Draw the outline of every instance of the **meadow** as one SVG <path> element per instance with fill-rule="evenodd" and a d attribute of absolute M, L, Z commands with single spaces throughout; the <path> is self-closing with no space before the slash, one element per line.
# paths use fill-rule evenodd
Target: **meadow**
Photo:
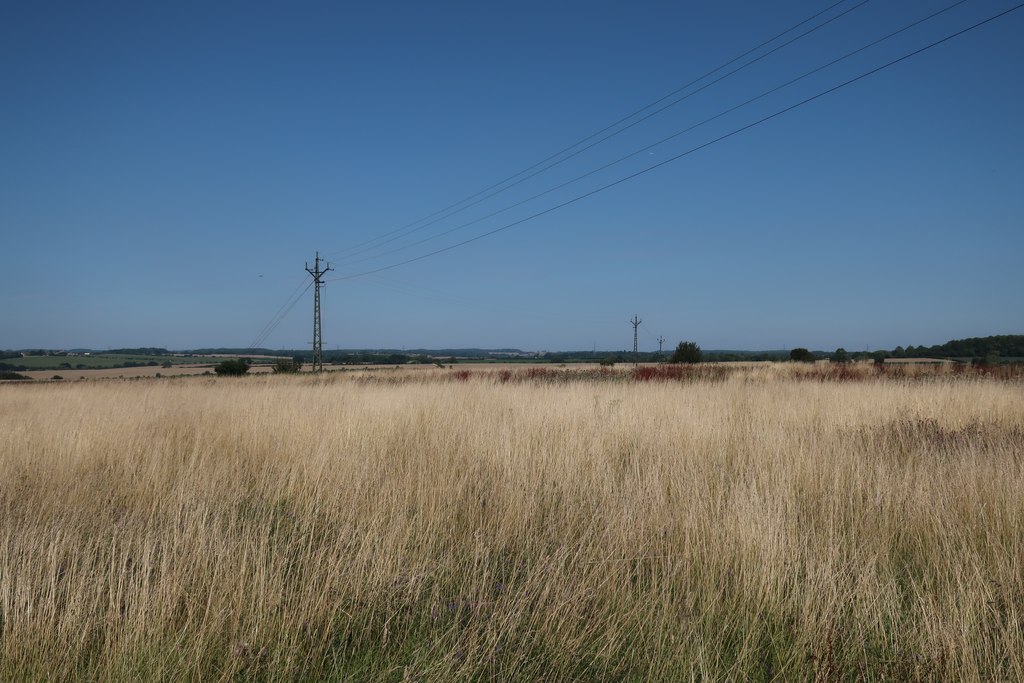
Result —
<path fill-rule="evenodd" d="M 1020 372 L 768 364 L 674 369 L 431 369 L 223 378 L 0 384 L 0 680 L 684 681 L 689 680 L 1023 680 L 1024 676 L 1024 387 Z"/>

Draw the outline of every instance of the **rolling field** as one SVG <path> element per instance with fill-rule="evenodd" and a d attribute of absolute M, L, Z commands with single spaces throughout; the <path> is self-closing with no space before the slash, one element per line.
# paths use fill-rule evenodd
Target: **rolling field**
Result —
<path fill-rule="evenodd" d="M 668 369 L 419 369 L 280 376 L 0 385 L 0 680 L 678 681 L 683 680 L 1023 680 L 1024 672 L 1024 384 L 1019 373 L 774 365 Z"/>

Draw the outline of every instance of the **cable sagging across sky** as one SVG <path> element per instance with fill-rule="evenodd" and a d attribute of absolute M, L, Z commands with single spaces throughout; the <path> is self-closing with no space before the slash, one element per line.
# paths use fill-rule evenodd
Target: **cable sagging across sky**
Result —
<path fill-rule="evenodd" d="M 669 158 L 580 195 L 525 217 L 459 242 L 421 255 L 384 266 L 332 279 L 331 281 L 347 280 L 392 269 L 441 254 L 502 232 L 575 203 L 679 160 L 699 151 L 737 135 L 867 78 L 991 22 L 999 19 L 1023 7 L 1022 3 L 1010 8 L 890 61 L 777 111 Z"/>
<path fill-rule="evenodd" d="M 349 261 L 348 266 L 373 260 L 409 249 L 477 224 L 564 188 L 657 147 L 779 91 L 823 70 L 852 57 L 967 2 L 967 0 L 958 1 L 926 16 L 854 50 L 767 90 L 757 95 L 690 126 L 586 172 L 552 187 L 487 214 L 418 240 L 371 256 Z"/>
<path fill-rule="evenodd" d="M 597 131 L 520 171 L 500 181 L 439 210 L 410 223 L 354 245 L 346 250 L 349 256 L 360 254 L 445 219 L 517 185 L 638 124 L 734 74 L 857 9 L 871 0 L 864 0 L 737 68 L 729 73 L 674 101 L 581 149 L 549 165 L 544 165 L 598 137 L 674 96 L 812 21 L 847 1 L 840 0 L 709 71 Z M 542 166 L 540 170 L 530 173 Z"/>

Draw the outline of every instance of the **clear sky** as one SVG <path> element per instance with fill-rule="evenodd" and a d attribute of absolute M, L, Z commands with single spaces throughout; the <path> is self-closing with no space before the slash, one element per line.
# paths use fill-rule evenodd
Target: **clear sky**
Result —
<path fill-rule="evenodd" d="M 631 315 L 641 315 L 641 348 L 656 349 L 656 336 L 697 341 L 703 348 L 886 348 L 1024 331 L 1024 81 L 1024 8 L 780 116 L 580 201 L 463 246 L 371 275 L 346 277 L 401 262 L 518 221 L 708 142 L 1016 5 L 1016 0 L 970 0 L 895 37 L 675 138 L 531 201 L 523 201 L 687 128 L 952 4 L 954 0 L 848 0 L 711 77 L 716 78 L 842 12 L 849 13 L 604 142 L 469 208 L 407 234 L 396 231 L 539 162 L 834 4 L 834 0 L 639 2 L 167 2 L 4 2 L 0 12 L 0 347 L 249 346 L 304 279 L 304 265 L 319 249 L 336 267 L 324 292 L 325 348 L 508 347 L 548 350 L 631 347 Z M 262 344 L 269 347 L 308 348 L 313 307 L 310 289 Z"/>

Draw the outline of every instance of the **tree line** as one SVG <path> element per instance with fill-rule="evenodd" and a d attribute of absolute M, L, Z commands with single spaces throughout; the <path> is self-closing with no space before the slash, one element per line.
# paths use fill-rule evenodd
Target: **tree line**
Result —
<path fill-rule="evenodd" d="M 811 350 L 801 347 L 790 350 L 746 351 L 703 351 L 694 341 L 681 341 L 674 350 L 663 353 L 650 351 L 639 352 L 573 351 L 538 354 L 532 357 L 516 349 L 503 349 L 496 352 L 479 349 L 446 349 L 438 351 L 419 349 L 413 352 L 401 352 L 387 350 L 329 351 L 324 353 L 325 363 L 340 365 L 357 365 L 376 364 L 387 365 L 457 363 L 461 360 L 476 361 L 488 360 L 563 363 L 600 363 L 607 365 L 630 362 L 667 362 L 676 363 L 754 361 L 792 361 L 809 362 L 826 359 L 839 363 L 868 360 L 881 362 L 888 358 L 935 358 L 965 360 L 989 364 L 1024 361 L 1024 335 L 997 335 L 956 340 L 933 346 L 898 346 L 891 350 L 863 351 L 852 352 L 839 348 L 832 352 Z M 243 354 L 285 356 L 297 369 L 304 362 L 312 362 L 312 352 L 307 350 L 277 351 L 266 349 L 245 350 L 241 349 L 211 348 L 180 352 L 186 355 L 198 355 L 230 352 Z M 32 368 L 15 360 L 26 356 L 67 355 L 67 352 L 33 349 L 25 351 L 0 350 L 0 371 L 24 371 Z M 161 347 L 140 347 L 105 351 L 101 353 L 159 356 L 172 355 L 170 351 Z M 128 361 L 116 367 L 156 365 L 156 361 Z"/>

